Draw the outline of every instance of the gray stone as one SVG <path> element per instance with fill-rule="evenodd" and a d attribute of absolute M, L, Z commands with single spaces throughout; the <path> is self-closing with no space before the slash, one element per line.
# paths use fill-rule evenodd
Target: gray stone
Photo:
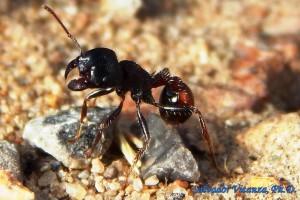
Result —
<path fill-rule="evenodd" d="M 87 116 L 88 121 L 83 125 L 81 138 L 73 144 L 69 141 L 75 136 L 79 120 L 80 119 L 81 107 L 74 108 L 70 108 L 69 110 L 61 111 L 56 114 L 38 118 L 32 120 L 26 124 L 23 134 L 23 138 L 28 141 L 31 145 L 35 146 L 50 154 L 69 168 L 85 168 L 89 162 L 85 157 L 86 151 L 92 146 L 96 136 L 99 132 L 99 126 L 114 109 L 115 108 L 98 108 L 100 107 L 89 108 Z M 106 129 L 94 151 L 91 157 L 98 157 L 103 155 L 111 145 L 113 136 L 114 124 Z"/>
<path fill-rule="evenodd" d="M 12 144 L 7 141 L 0 140 L 0 170 L 3 170 L 9 173 L 12 178 L 21 182 L 22 182 L 22 177 L 20 163 L 20 155 L 16 147 L 16 145 Z"/>

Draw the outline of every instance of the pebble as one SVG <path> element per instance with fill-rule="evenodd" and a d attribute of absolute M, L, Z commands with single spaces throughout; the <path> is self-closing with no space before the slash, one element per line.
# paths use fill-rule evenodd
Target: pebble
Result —
<path fill-rule="evenodd" d="M 113 182 L 108 184 L 108 189 L 111 190 L 116 190 L 116 191 L 120 189 L 121 188 L 121 184 L 118 182 Z"/>
<path fill-rule="evenodd" d="M 23 187 L 22 181 L 22 177 L 20 161 L 20 155 L 17 149 L 16 145 L 9 143 L 8 141 L 0 140 L 0 189 L 1 187 L 0 194 L 0 199 L 6 199 L 27 200 L 31 199 L 30 200 L 35 198 L 35 193 L 30 190 L 24 186 Z"/>
<path fill-rule="evenodd" d="M 108 12 L 117 16 L 119 15 L 123 18 L 133 17 L 136 13 L 137 9 L 141 6 L 141 1 L 139 0 L 104 0 L 101 5 L 102 8 L 105 9 L 106 12 Z M 122 10 L 123 11 L 122 14 L 118 11 Z"/>
<path fill-rule="evenodd" d="M 299 174 L 300 168 L 299 162 L 300 158 L 299 150 L 300 142 L 300 112 L 293 112 L 291 113 L 276 115 L 264 120 L 255 126 L 238 134 L 237 139 L 238 142 L 248 148 L 251 154 L 258 154 L 256 162 L 249 162 L 251 173 L 262 176 L 278 178 L 278 176 L 282 177 L 287 180 L 293 185 L 299 185 L 299 181 L 296 180 L 294 175 Z"/>
<path fill-rule="evenodd" d="M 149 177 L 145 180 L 145 185 L 149 186 L 153 186 L 158 184 L 159 182 L 159 181 L 156 175 L 153 175 Z"/>
<path fill-rule="evenodd" d="M 100 107 L 89 108 L 87 116 L 89 123 L 84 123 L 82 130 L 82 135 L 80 139 L 74 143 L 70 143 L 70 138 L 73 138 L 76 132 L 81 112 L 81 107 L 75 107 L 68 110 L 61 111 L 56 114 L 33 119 L 26 124 L 22 137 L 30 143 L 30 144 L 43 150 L 54 157 L 59 161 L 69 168 L 78 169 L 88 168 L 88 161 L 85 157 L 85 153 L 92 145 L 96 135 L 98 133 L 100 121 L 110 113 L 114 108 L 98 108 Z M 109 128 L 105 129 L 101 139 L 95 149 L 92 155 L 94 157 L 99 157 L 103 155 L 109 147 L 112 141 L 113 133 L 112 133 L 114 122 Z"/>
<path fill-rule="evenodd" d="M 103 193 L 105 191 L 105 187 L 104 187 L 102 179 L 97 179 L 97 176 L 95 179 L 95 187 L 98 192 Z"/>
<path fill-rule="evenodd" d="M 99 158 L 96 158 L 92 160 L 92 165 L 91 172 L 96 173 L 103 173 L 105 168 L 103 164 Z"/>
<path fill-rule="evenodd" d="M 102 194 L 97 194 L 96 196 L 95 194 L 95 199 L 98 200 L 103 200 L 103 198 Z"/>
<path fill-rule="evenodd" d="M 142 193 L 141 198 L 141 200 L 150 200 L 150 194 L 148 193 Z"/>
<path fill-rule="evenodd" d="M 86 195 L 87 194 L 87 190 L 78 183 L 64 183 L 66 191 L 70 197 L 75 199 L 79 200 L 83 199 Z"/>
<path fill-rule="evenodd" d="M 109 165 L 111 166 L 108 166 L 105 170 L 103 175 L 104 177 L 109 179 L 116 178 L 118 175 L 118 170 L 115 166 Z"/>
<path fill-rule="evenodd" d="M 123 200 L 124 198 L 125 192 L 124 191 L 120 191 L 116 197 L 115 196 L 115 200 Z"/>
<path fill-rule="evenodd" d="M 239 166 L 235 168 L 234 167 L 234 172 L 236 172 L 238 174 L 243 174 L 244 172 L 243 168 Z"/>
<path fill-rule="evenodd" d="M 134 190 L 138 192 L 142 190 L 143 188 L 143 184 L 140 178 L 135 178 L 133 181 L 133 190 Z"/>
<path fill-rule="evenodd" d="M 105 196 L 109 198 L 109 196 L 116 196 L 117 194 L 117 192 L 113 190 L 109 190 L 105 192 L 104 195 Z"/>
<path fill-rule="evenodd" d="M 12 178 L 19 181 L 22 181 L 21 167 L 20 162 L 20 155 L 16 147 L 17 146 L 8 142 L 9 141 L 0 140 L 0 170 L 5 170 L 5 171 L 10 173 Z"/>
<path fill-rule="evenodd" d="M 86 195 L 84 198 L 84 200 L 95 200 L 96 198 L 92 195 Z"/>
<path fill-rule="evenodd" d="M 11 199 L 16 200 L 33 200 L 35 199 L 35 195 L 34 192 L 33 192 L 24 186 L 23 187 L 22 183 L 14 179 L 11 175 L 11 173 L 1 170 L 0 171 L 0 189 L 1 187 L 0 194 L 0 199 L 7 200 Z"/>
<path fill-rule="evenodd" d="M 125 193 L 128 194 L 132 193 L 133 189 L 133 185 L 131 184 L 127 186 L 125 190 Z"/>
<path fill-rule="evenodd" d="M 56 173 L 50 170 L 48 171 L 47 171 L 40 177 L 38 181 L 38 185 L 43 187 L 44 186 L 48 186 L 56 179 L 57 179 Z"/>
<path fill-rule="evenodd" d="M 89 180 L 87 179 L 81 179 L 81 183 L 85 186 L 89 186 L 90 184 Z"/>
<path fill-rule="evenodd" d="M 90 172 L 88 170 L 84 170 L 82 171 L 78 174 L 78 178 L 82 179 L 86 179 L 90 177 Z"/>

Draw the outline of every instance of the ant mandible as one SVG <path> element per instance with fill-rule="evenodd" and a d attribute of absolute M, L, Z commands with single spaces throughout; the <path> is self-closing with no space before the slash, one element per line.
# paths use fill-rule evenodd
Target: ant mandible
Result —
<path fill-rule="evenodd" d="M 42 7 L 47 10 L 56 20 L 80 50 L 80 55 L 68 64 L 64 75 L 66 80 L 71 70 L 77 67 L 79 71 L 79 78 L 71 80 L 68 84 L 69 89 L 75 91 L 81 91 L 87 89 L 97 89 L 86 96 L 83 102 L 80 120 L 75 137 L 70 140 L 75 143 L 81 137 L 84 121 L 87 117 L 87 103 L 90 99 L 109 94 L 115 91 L 117 95 L 122 99 L 117 108 L 108 116 L 104 123 L 100 123 L 99 132 L 91 148 L 86 152 L 86 156 L 90 156 L 101 138 L 104 130 L 116 119 L 121 112 L 126 93 L 130 91 L 132 99 L 136 105 L 138 122 L 144 135 L 144 142 L 142 148 L 139 149 L 135 158 L 133 166 L 140 160 L 146 150 L 151 137 L 149 133 L 149 129 L 146 121 L 140 110 L 140 104 L 143 102 L 154 106 L 158 108 L 162 118 L 166 123 L 175 125 L 185 122 L 193 114 L 197 114 L 202 130 L 202 134 L 208 144 L 213 164 L 216 169 L 222 174 L 225 174 L 217 167 L 209 134 L 204 120 L 200 111 L 194 105 L 194 98 L 190 89 L 179 77 L 170 75 L 169 69 L 166 68 L 155 74 L 150 74 L 135 62 L 128 60 L 123 60 L 119 62 L 114 51 L 107 48 L 96 48 L 83 52 L 81 47 L 75 38 L 70 33 L 52 9 L 46 5 Z M 159 103 L 155 102 L 151 92 L 151 88 L 156 88 L 161 86 L 165 86 L 162 91 L 160 96 Z"/>

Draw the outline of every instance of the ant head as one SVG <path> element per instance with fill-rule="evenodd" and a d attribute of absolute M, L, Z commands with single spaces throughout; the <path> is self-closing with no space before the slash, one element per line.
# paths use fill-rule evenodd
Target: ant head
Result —
<path fill-rule="evenodd" d="M 79 72 L 81 83 L 84 78 L 85 82 L 89 83 L 91 87 L 97 87 L 101 88 L 114 87 L 118 86 L 121 82 L 123 78 L 123 73 L 121 67 L 119 66 L 117 58 L 115 53 L 113 50 L 106 48 L 96 48 L 85 52 L 84 54 L 71 61 L 68 65 L 65 72 L 65 79 L 71 70 L 77 67 Z M 76 79 L 71 81 L 75 83 Z M 71 89 L 73 88 L 68 87 Z"/>
<path fill-rule="evenodd" d="M 71 70 L 78 67 L 80 78 L 72 80 L 68 85 L 69 89 L 74 90 L 83 90 L 89 88 L 100 88 L 115 87 L 119 85 L 122 81 L 123 77 L 123 72 L 118 62 L 115 52 L 109 49 L 105 48 L 97 48 L 84 52 L 83 52 L 81 47 L 75 38 L 71 35 L 67 29 L 52 9 L 46 5 L 43 5 L 43 8 L 49 12 L 56 20 L 59 23 L 66 33 L 77 46 L 80 51 L 80 56 L 70 62 L 67 67 L 65 73 L 65 79 Z"/>

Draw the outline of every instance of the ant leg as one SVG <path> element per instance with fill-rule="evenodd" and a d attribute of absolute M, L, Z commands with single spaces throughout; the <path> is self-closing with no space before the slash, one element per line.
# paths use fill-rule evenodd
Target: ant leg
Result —
<path fill-rule="evenodd" d="M 90 103 L 90 107 L 92 107 L 92 108 L 96 106 L 96 102 L 97 98 L 96 96 L 93 101 L 93 102 Z"/>
<path fill-rule="evenodd" d="M 102 137 L 103 132 L 105 128 L 109 127 L 111 123 L 115 120 L 120 113 L 122 109 L 124 100 L 125 100 L 125 96 L 120 97 L 122 98 L 120 103 L 116 110 L 113 111 L 108 117 L 105 122 L 106 123 L 101 123 L 99 127 L 100 128 L 99 132 L 96 137 L 95 141 L 93 143 L 92 147 L 87 150 L 85 155 L 87 156 L 85 157 L 90 157 L 90 156 L 93 152 L 99 142 Z"/>
<path fill-rule="evenodd" d="M 133 162 L 133 165 L 131 166 L 127 175 L 127 177 L 129 176 L 133 169 L 133 168 L 141 158 L 144 154 L 150 141 L 150 138 L 149 129 L 146 121 L 140 110 L 140 102 L 138 101 L 136 101 L 137 114 L 138 122 L 140 125 L 143 132 L 145 138 L 144 139 L 143 147 L 139 149 L 135 158 Z"/>
<path fill-rule="evenodd" d="M 136 157 L 134 161 L 135 163 L 139 160 L 140 160 L 143 155 L 145 152 L 147 147 L 150 140 L 150 138 L 149 129 L 146 121 L 140 110 L 140 105 L 138 102 L 136 105 L 137 109 L 137 113 L 138 121 L 141 126 L 144 136 L 145 137 L 143 147 L 140 149 L 139 150 Z"/>
<path fill-rule="evenodd" d="M 202 132 L 202 134 L 204 138 L 207 142 L 211 156 L 212 161 L 213 165 L 218 172 L 223 175 L 227 175 L 227 174 L 221 171 L 218 167 L 216 162 L 216 158 L 214 154 L 212 145 L 208 130 L 205 122 L 200 111 L 195 107 L 193 106 L 186 106 L 188 105 L 180 106 L 175 106 L 177 105 L 171 106 L 166 106 L 156 103 L 152 103 L 152 105 L 153 105 L 160 108 L 170 112 L 179 113 L 192 113 L 197 115 L 201 126 Z"/>
<path fill-rule="evenodd" d="M 114 89 L 110 89 L 112 88 L 108 89 L 103 89 L 97 90 L 87 95 L 84 100 L 83 103 L 82 107 L 80 120 L 78 125 L 75 137 L 69 140 L 69 142 L 73 143 L 77 141 L 78 141 L 81 136 L 82 132 L 82 127 L 87 116 L 87 101 L 91 100 L 90 99 L 105 95 L 110 93 L 114 91 Z"/>

